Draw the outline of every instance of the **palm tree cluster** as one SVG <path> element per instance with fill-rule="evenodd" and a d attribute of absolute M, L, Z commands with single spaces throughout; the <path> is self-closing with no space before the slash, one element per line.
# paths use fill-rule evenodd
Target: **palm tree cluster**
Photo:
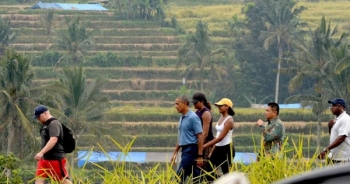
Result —
<path fill-rule="evenodd" d="M 101 94 L 102 89 L 106 83 L 104 79 L 100 77 L 86 82 L 85 71 L 82 67 L 64 68 L 61 71 L 60 80 L 54 83 L 38 86 L 33 85 L 33 81 L 34 75 L 30 60 L 22 54 L 16 53 L 12 48 L 7 48 L 5 52 L 4 56 L 0 57 L 0 100 L 3 106 L 0 110 L 1 117 L 0 120 L 0 134 L 3 141 L 0 147 L 0 152 L 13 153 L 20 158 L 32 160 L 32 155 L 36 150 L 40 148 L 38 133 L 39 127 L 39 123 L 32 119 L 33 114 L 32 110 L 36 105 L 41 104 L 47 105 L 54 115 L 70 127 L 78 140 L 81 133 L 87 130 L 92 130 L 96 136 L 106 129 L 100 128 L 97 131 L 94 124 L 91 125 L 89 122 L 101 119 L 105 111 L 109 106 L 108 99 Z"/>
<path fill-rule="evenodd" d="M 301 12 L 305 10 L 303 6 L 297 7 L 295 0 L 285 0 L 277 1 L 273 0 L 253 1 L 248 2 L 243 11 L 246 17 L 240 21 L 237 16 L 233 17 L 233 21 L 228 21 L 229 28 L 233 39 L 237 41 L 238 48 L 245 44 L 246 50 L 242 49 L 243 56 L 248 57 L 260 47 L 264 49 L 276 58 L 276 65 L 275 96 L 274 101 L 278 103 L 279 97 L 280 79 L 280 75 L 284 74 L 290 77 L 288 84 L 289 93 L 286 99 L 287 103 L 294 102 L 300 103 L 305 107 L 311 107 L 313 112 L 318 118 L 318 126 L 317 133 L 318 137 L 317 145 L 320 145 L 321 129 L 321 115 L 328 109 L 329 105 L 327 101 L 334 98 L 343 98 L 350 103 L 350 59 L 348 43 L 348 32 L 344 33 L 339 33 L 338 25 L 332 26 L 331 21 L 327 21 L 325 17 L 320 17 L 320 25 L 315 29 L 310 29 L 306 23 L 301 22 L 299 17 Z M 195 33 L 189 35 L 186 40 L 186 44 L 178 51 L 178 68 L 182 64 L 186 65 L 181 74 L 188 78 L 196 71 L 199 73 L 198 78 L 201 82 L 201 89 L 203 92 L 203 80 L 210 78 L 204 69 L 208 68 L 212 75 L 220 79 L 220 74 L 226 74 L 232 71 L 223 65 L 218 64 L 219 59 L 213 57 L 214 55 L 225 56 L 227 52 L 223 49 L 214 50 L 210 40 L 210 34 L 206 23 L 199 21 Z M 241 62 L 247 63 L 244 57 Z M 250 96 L 243 93 L 246 98 Z M 247 38 L 250 34 L 251 41 Z M 244 65 L 240 65 L 242 71 Z M 245 42 L 241 40 L 249 40 Z"/>
<path fill-rule="evenodd" d="M 302 87 L 306 80 L 312 92 L 307 94 L 299 94 L 288 97 L 287 102 L 296 101 L 302 102 L 303 106 L 310 106 L 315 114 L 318 118 L 318 128 L 317 132 L 318 138 L 318 145 L 320 145 L 321 114 L 329 107 L 328 100 L 338 97 L 339 98 L 343 98 L 347 101 L 349 101 L 349 86 L 349 64 L 344 64 L 350 62 L 348 52 L 347 33 L 343 33 L 338 39 L 335 35 L 338 31 L 338 26 L 332 27 L 330 20 L 327 25 L 326 17 L 322 17 L 320 24 L 315 30 L 309 30 L 309 36 L 310 40 L 304 40 L 298 39 L 291 42 L 296 50 L 290 59 L 297 67 L 285 69 L 287 70 L 294 71 L 295 75 L 291 80 L 289 84 L 289 90 L 293 92 Z"/>
<path fill-rule="evenodd" d="M 217 77 L 220 81 L 222 76 L 227 74 L 226 70 L 221 67 L 217 64 L 218 60 L 218 57 L 228 56 L 228 50 L 224 48 L 220 48 L 215 50 L 213 50 L 208 31 L 208 25 L 202 21 L 199 21 L 196 28 L 196 32 L 188 36 L 186 40 L 186 44 L 178 51 L 178 61 L 176 65 L 177 68 L 184 64 L 188 66 L 179 74 L 188 78 L 195 73 L 197 69 L 199 69 L 200 90 L 203 91 L 203 81 L 209 77 L 205 76 L 204 69 L 206 68 L 210 68 L 211 74 Z"/>

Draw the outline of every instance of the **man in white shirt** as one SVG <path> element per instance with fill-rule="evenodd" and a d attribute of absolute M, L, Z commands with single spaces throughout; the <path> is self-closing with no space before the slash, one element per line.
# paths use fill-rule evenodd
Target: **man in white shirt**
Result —
<path fill-rule="evenodd" d="M 333 126 L 330 120 L 330 144 L 320 153 L 319 158 L 323 159 L 328 152 L 328 163 L 333 163 L 348 162 L 350 159 L 350 116 L 346 112 L 345 107 L 346 109 L 346 102 L 342 99 L 329 100 L 328 103 L 332 105 L 331 110 L 336 117 Z"/>

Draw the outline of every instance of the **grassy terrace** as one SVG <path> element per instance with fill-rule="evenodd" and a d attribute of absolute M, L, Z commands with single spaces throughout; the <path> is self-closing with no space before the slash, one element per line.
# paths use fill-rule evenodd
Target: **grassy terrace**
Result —
<path fill-rule="evenodd" d="M 243 4 L 235 3 L 235 4 L 216 5 L 188 6 L 183 6 L 179 4 L 175 4 L 168 9 L 167 14 L 167 18 L 176 17 L 180 24 L 184 29 L 194 31 L 196 24 L 198 20 L 203 20 L 209 23 L 209 30 L 213 31 L 222 30 L 228 30 L 227 20 L 231 20 L 233 16 L 237 14 L 240 19 L 244 18 L 241 12 L 242 10 Z M 333 24 L 339 24 L 340 27 L 348 29 L 349 15 L 350 1 L 331 1 L 327 2 L 319 2 L 315 3 L 307 2 L 300 2 L 296 5 L 303 6 L 307 8 L 301 15 L 301 20 L 307 22 L 311 28 L 315 28 L 319 23 L 322 16 L 326 16 L 326 18 L 332 20 Z"/>
<path fill-rule="evenodd" d="M 56 11 L 56 18 L 54 24 L 55 31 L 62 31 L 66 28 L 63 23 L 63 16 L 69 16 L 78 15 L 91 22 L 86 25 L 90 29 L 99 28 L 94 33 L 94 45 L 86 55 L 92 57 L 99 53 L 104 54 L 111 52 L 118 56 L 140 56 L 154 60 L 171 60 L 171 65 L 163 66 L 159 69 L 151 69 L 147 67 L 158 67 L 153 63 L 136 69 L 122 68 L 87 68 L 87 75 L 90 79 L 102 73 L 110 79 L 104 92 L 110 96 L 111 103 L 117 106 L 122 106 L 126 104 L 153 106 L 172 106 L 174 95 L 179 94 L 182 78 L 179 74 L 181 70 L 174 69 L 178 50 L 184 42 L 186 35 L 178 35 L 175 29 L 161 27 L 157 21 L 119 21 L 112 11 L 102 12 L 92 12 Z M 218 47 L 228 47 L 235 40 L 228 35 L 228 28 L 227 21 L 237 14 L 240 19 L 244 18 L 241 12 L 243 5 L 234 1 L 226 1 L 220 4 L 207 1 L 181 1 L 170 2 L 166 10 L 167 21 L 172 17 L 176 17 L 179 24 L 186 32 L 193 31 L 198 20 L 208 21 L 212 42 Z M 0 15 L 5 18 L 11 18 L 13 29 L 19 33 L 13 46 L 19 51 L 32 56 L 40 56 L 46 45 L 45 29 L 40 16 L 46 11 L 24 9 L 24 6 L 11 6 L 0 7 Z M 308 8 L 301 15 L 301 19 L 309 24 L 311 28 L 315 28 L 323 14 L 334 23 L 339 24 L 339 28 L 348 29 L 349 15 L 350 2 L 345 1 L 310 3 L 302 1 L 297 4 Z M 52 74 L 51 69 L 45 68 L 38 68 L 35 75 L 52 79 L 57 78 L 58 74 Z M 194 80 L 187 80 L 187 87 L 195 90 L 199 88 L 199 82 Z M 50 37 L 50 47 L 63 55 L 64 51 L 58 48 L 53 37 Z M 210 84 L 206 82 L 205 88 Z M 44 82 L 34 82 L 39 84 Z"/>

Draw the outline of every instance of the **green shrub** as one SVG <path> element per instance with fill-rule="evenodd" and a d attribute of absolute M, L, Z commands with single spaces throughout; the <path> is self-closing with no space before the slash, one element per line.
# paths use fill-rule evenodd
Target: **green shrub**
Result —
<path fill-rule="evenodd" d="M 48 50 L 43 52 L 41 56 L 42 57 L 35 57 L 33 60 L 32 64 L 33 66 L 50 67 L 54 67 L 59 59 L 62 57 L 62 54 L 56 51 L 52 50 Z"/>
<path fill-rule="evenodd" d="M 7 156 L 0 155 L 0 172 L 1 170 L 0 179 L 0 183 L 21 183 L 23 182 L 21 177 L 20 174 L 20 169 L 19 165 L 21 160 L 12 154 L 11 154 Z"/>

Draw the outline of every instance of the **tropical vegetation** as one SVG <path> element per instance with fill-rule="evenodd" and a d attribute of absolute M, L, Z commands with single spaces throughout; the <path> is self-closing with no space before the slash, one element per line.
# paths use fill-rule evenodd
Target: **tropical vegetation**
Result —
<path fill-rule="evenodd" d="M 31 119 L 33 106 L 45 103 L 61 121 L 71 127 L 77 138 L 78 150 L 97 150 L 102 151 L 118 149 L 124 151 L 172 151 L 176 136 L 178 115 L 173 107 L 173 99 L 180 94 L 191 94 L 196 90 L 204 91 L 212 103 L 224 96 L 234 100 L 236 113 L 235 119 L 237 133 L 233 138 L 237 144 L 237 151 L 258 152 L 260 134 L 252 122 L 263 116 L 263 109 L 236 108 L 248 107 L 253 103 L 264 104 L 271 101 L 282 103 L 300 103 L 306 109 L 281 111 L 281 117 L 287 125 L 286 159 L 265 161 L 247 166 L 236 164 L 232 170 L 248 173 L 252 183 L 273 183 L 265 173 L 273 174 L 274 181 L 324 165 L 313 156 L 329 142 L 325 124 L 332 116 L 328 110 L 327 100 L 340 97 L 350 103 L 350 68 L 348 38 L 347 16 L 331 18 L 329 13 L 311 17 L 309 8 L 324 3 L 312 4 L 290 0 L 248 0 L 240 3 L 233 1 L 210 1 L 114 0 L 108 6 L 110 11 L 96 13 L 30 10 L 10 10 L 13 6 L 5 6 L 0 21 L 0 100 L 2 104 L 0 123 L 1 139 L 0 150 L 5 156 L 0 158 L 12 164 L 1 168 L 6 177 L 17 181 L 16 169 L 17 157 L 23 160 L 26 167 L 31 167 L 32 157 L 38 146 L 38 123 Z M 131 166 L 124 162 L 110 165 L 87 165 L 86 169 L 74 169 L 76 151 L 70 159 L 73 179 L 85 183 L 95 183 L 95 181 L 81 179 L 94 174 L 99 182 L 113 183 L 118 175 L 118 181 L 141 183 L 148 181 L 171 183 L 174 175 L 173 168 L 166 164 L 160 164 L 147 168 Z M 265 169 L 270 172 L 261 172 L 262 167 L 270 164 Z M 212 3 L 222 4 L 212 7 L 207 5 Z M 218 119 L 218 114 L 214 108 L 214 117 Z M 343 6 L 337 5 L 336 11 L 341 10 Z M 273 170 L 277 166 L 286 170 Z M 346 7 L 346 2 L 336 2 Z M 305 148 L 300 142 L 309 143 Z M 127 150 L 120 145 L 128 145 Z M 34 174 L 29 172 L 30 180 Z M 184 76 L 187 82 L 181 81 Z M 117 140 L 117 144 L 109 138 Z"/>

